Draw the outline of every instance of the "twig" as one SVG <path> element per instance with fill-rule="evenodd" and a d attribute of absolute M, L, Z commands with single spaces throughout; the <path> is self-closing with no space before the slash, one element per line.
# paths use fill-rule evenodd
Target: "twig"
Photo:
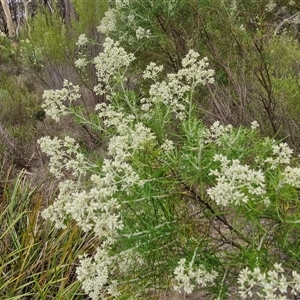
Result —
<path fill-rule="evenodd" d="M 292 19 L 293 19 L 299 15 L 300 15 L 300 12 L 298 12 L 288 18 L 284 19 L 276 28 L 274 32 L 274 35 L 277 35 L 282 26 L 286 23 L 290 23 Z"/>

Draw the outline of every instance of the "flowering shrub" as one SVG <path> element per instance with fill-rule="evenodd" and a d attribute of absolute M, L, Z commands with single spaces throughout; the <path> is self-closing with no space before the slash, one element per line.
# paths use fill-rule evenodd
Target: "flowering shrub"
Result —
<path fill-rule="evenodd" d="M 190 294 L 195 288 L 195 286 L 205 286 L 209 283 L 213 282 L 217 276 L 217 272 L 213 271 L 211 273 L 207 272 L 204 268 L 200 266 L 196 267 L 193 266 L 194 262 L 194 258 L 189 263 L 187 268 L 186 265 L 186 258 L 181 258 L 178 264 L 174 271 L 175 278 L 174 279 L 175 283 L 174 284 L 174 289 L 177 291 L 182 292 L 181 289 L 182 288 L 184 293 Z"/>
<path fill-rule="evenodd" d="M 50 156 L 50 171 L 59 181 L 59 193 L 51 206 L 44 210 L 43 217 L 54 221 L 57 227 L 64 227 L 72 218 L 85 231 L 92 231 L 102 243 L 93 254 L 83 254 L 76 272 L 86 294 L 93 299 L 120 298 L 132 297 L 138 299 L 154 296 L 154 290 L 171 288 L 187 294 L 200 289 L 206 290 L 220 299 L 231 295 L 252 296 L 249 291 L 257 284 L 262 284 L 264 292 L 257 292 L 258 297 L 270 299 L 269 286 L 275 296 L 278 285 L 280 293 L 287 294 L 290 286 L 294 295 L 300 292 L 298 275 L 300 258 L 298 253 L 299 213 L 298 188 L 300 184 L 299 168 L 290 148 L 284 143 L 260 136 L 258 124 L 254 121 L 249 128 L 236 128 L 216 122 L 210 128 L 202 124 L 196 102 L 200 89 L 214 82 L 213 73 L 206 58 L 200 59 L 200 55 L 191 49 L 182 60 L 180 70 L 161 79 L 162 67 L 152 62 L 142 73 L 142 82 L 137 83 L 141 88 L 139 93 L 126 87 L 126 80 L 135 70 L 130 70 L 135 55 L 126 52 L 119 42 L 107 37 L 103 44 L 104 51 L 89 61 L 94 64 L 99 79 L 94 92 L 106 97 L 107 102 L 96 105 L 95 110 L 96 118 L 92 121 L 76 113 L 73 100 L 80 97 L 78 87 L 66 82 L 64 88 L 58 91 L 45 91 L 44 97 L 46 114 L 58 122 L 62 115 L 76 116 L 78 121 L 102 133 L 105 154 L 97 160 L 81 153 L 79 146 L 71 136 L 64 139 L 45 137 L 39 141 L 42 150 Z M 281 277 L 259 272 L 278 261 L 285 267 L 274 264 Z M 285 270 L 292 270 L 293 283 L 282 284 Z M 106 31 L 113 24 L 111 16 L 106 15 Z M 88 43 L 87 38 L 81 35 L 78 45 Z M 265 280 L 259 282 L 252 279 L 257 275 Z M 127 1 L 118 1 L 118 6 L 128 5 Z"/>
<path fill-rule="evenodd" d="M 257 295 L 258 296 L 265 299 L 286 299 L 287 293 L 290 298 L 293 295 L 297 296 L 299 294 L 300 286 L 300 274 L 293 270 L 289 279 L 284 275 L 286 272 L 280 264 L 274 263 L 274 269 L 266 272 L 261 272 L 259 266 L 252 271 L 247 267 L 240 272 L 239 276 L 238 281 L 240 285 L 239 290 L 240 295 L 245 299 L 248 295 L 252 298 Z"/>
<path fill-rule="evenodd" d="M 219 205 L 227 206 L 232 203 L 238 205 L 244 202 L 245 203 L 254 198 L 264 197 L 266 193 L 265 186 L 265 180 L 263 172 L 261 171 L 250 170 L 248 166 L 241 165 L 239 160 L 233 160 L 231 164 L 225 156 L 217 154 L 214 157 L 214 161 L 219 161 L 221 164 L 221 170 L 213 170 L 208 174 L 216 176 L 217 185 L 211 188 L 207 191 L 208 195 Z M 270 201 L 264 199 L 265 205 Z M 249 199 L 248 193 L 251 197 Z"/>

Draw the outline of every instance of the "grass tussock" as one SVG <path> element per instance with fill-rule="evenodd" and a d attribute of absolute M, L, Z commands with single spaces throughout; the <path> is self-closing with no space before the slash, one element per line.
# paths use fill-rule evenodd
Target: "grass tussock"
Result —
<path fill-rule="evenodd" d="M 81 231 L 74 223 L 70 223 L 64 230 L 57 230 L 54 225 L 42 219 L 40 213 L 46 201 L 40 187 L 31 187 L 26 181 L 24 172 L 20 172 L 16 179 L 8 180 L 9 176 L 1 182 L 0 223 L 0 251 L 1 255 L 0 262 L 0 298 L 8 300 L 19 299 L 84 299 L 84 295 L 80 290 L 80 284 L 76 280 L 75 268 L 78 262 L 78 257 L 84 253 L 92 253 L 98 243 Z"/>

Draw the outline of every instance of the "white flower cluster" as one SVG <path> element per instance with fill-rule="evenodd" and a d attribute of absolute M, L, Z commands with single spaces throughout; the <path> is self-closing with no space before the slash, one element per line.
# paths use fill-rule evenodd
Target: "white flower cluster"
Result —
<path fill-rule="evenodd" d="M 162 145 L 161 144 L 161 149 L 164 153 L 173 151 L 175 149 L 174 144 L 175 143 L 171 140 L 166 139 Z"/>
<path fill-rule="evenodd" d="M 87 59 L 85 54 L 83 54 L 80 50 L 78 53 L 79 57 L 74 63 L 76 68 L 80 69 L 84 69 L 88 64 L 89 63 L 88 59 Z M 85 34 L 81 34 L 79 37 L 77 43 L 76 41 L 76 45 L 80 48 L 84 46 L 90 42 Z"/>
<path fill-rule="evenodd" d="M 231 138 L 231 134 L 233 130 L 233 126 L 231 124 L 227 125 L 226 126 L 221 124 L 220 121 L 215 121 L 211 127 L 210 127 L 208 132 L 206 133 L 206 137 L 204 141 L 205 144 L 211 143 L 221 146 L 223 140 L 228 140 Z"/>
<path fill-rule="evenodd" d="M 217 185 L 208 189 L 207 194 L 219 205 L 226 206 L 230 204 L 238 205 L 244 203 L 246 203 L 250 200 L 256 199 L 258 196 L 267 205 L 270 200 L 266 197 L 265 180 L 263 172 L 260 170 L 251 170 L 248 165 L 241 165 L 239 160 L 229 160 L 224 156 L 220 154 L 216 154 L 214 157 L 214 161 L 219 161 L 221 164 L 220 169 L 211 170 L 209 175 L 216 176 Z"/>
<path fill-rule="evenodd" d="M 134 24 L 135 16 L 133 14 L 129 14 L 127 17 L 128 22 L 132 24 L 133 22 Z"/>
<path fill-rule="evenodd" d="M 123 7 L 125 7 L 129 5 L 129 0 L 115 0 L 115 4 L 117 9 L 119 9 Z"/>
<path fill-rule="evenodd" d="M 59 229 L 61 228 L 65 228 L 66 227 L 65 223 L 67 216 L 66 217 L 65 207 L 65 203 L 71 202 L 73 198 L 73 193 L 77 192 L 79 188 L 78 184 L 71 180 L 66 180 L 64 181 L 59 183 L 58 187 L 59 191 L 59 193 L 56 199 L 55 200 L 54 204 L 51 205 L 46 209 L 42 211 L 42 217 L 45 219 L 49 220 L 54 223 L 54 226 Z"/>
<path fill-rule="evenodd" d="M 68 102 L 70 105 L 74 101 L 80 98 L 81 96 L 79 92 L 79 86 L 73 84 L 65 80 L 63 84 L 63 88 L 59 90 L 45 90 L 43 94 L 43 98 L 44 102 L 42 105 L 45 111 L 46 115 L 52 117 L 55 121 L 59 121 L 61 116 L 68 114 L 68 107 L 63 103 Z"/>
<path fill-rule="evenodd" d="M 76 43 L 77 46 L 79 47 L 84 46 L 88 43 L 88 39 L 86 35 L 85 34 L 81 34 L 78 38 L 78 39 Z"/>
<path fill-rule="evenodd" d="M 239 289 L 239 294 L 244 298 L 250 297 L 252 300 L 256 296 L 260 297 L 260 299 L 271 300 L 279 299 L 282 300 L 292 299 L 293 295 L 299 295 L 300 289 L 300 274 L 293 270 L 291 276 L 288 277 L 280 264 L 274 263 L 274 269 L 266 272 L 262 272 L 258 267 L 251 271 L 248 267 L 242 270 L 239 275 L 238 279 Z"/>
<path fill-rule="evenodd" d="M 156 66 L 153 62 L 149 65 L 143 75 L 144 78 L 151 78 L 156 82 L 151 85 L 149 92 L 149 98 L 144 98 L 141 100 L 142 104 L 142 108 L 146 113 L 145 117 L 151 113 L 151 109 L 157 104 L 162 103 L 167 107 L 169 111 L 175 114 L 175 117 L 181 120 L 186 117 L 186 106 L 190 100 L 187 94 L 191 94 L 197 85 L 203 85 L 214 82 L 214 71 L 208 68 L 207 58 L 199 59 L 199 54 L 192 50 L 191 49 L 182 62 L 183 68 L 176 73 L 167 75 L 167 79 L 160 82 L 156 81 L 157 74 L 163 69 Z"/>
<path fill-rule="evenodd" d="M 265 9 L 267 12 L 271 12 L 274 11 L 274 10 L 277 6 L 276 2 L 273 0 L 269 0 L 269 2 L 266 6 Z"/>
<path fill-rule="evenodd" d="M 81 69 L 85 68 L 88 64 L 88 60 L 83 56 L 79 58 L 74 62 L 76 68 Z"/>
<path fill-rule="evenodd" d="M 99 83 L 94 89 L 96 93 L 100 94 L 108 93 L 112 92 L 112 87 L 109 85 L 115 80 L 121 79 L 130 63 L 135 59 L 133 54 L 130 53 L 128 54 L 123 47 L 120 47 L 120 43 L 114 41 L 110 38 L 106 38 L 103 45 L 104 49 L 98 56 L 94 58 L 94 62 Z"/>
<path fill-rule="evenodd" d="M 103 119 L 103 124 L 104 124 L 106 128 L 115 127 L 116 127 L 118 132 L 123 134 L 124 133 L 125 133 L 128 128 L 128 124 L 129 124 L 136 118 L 132 115 L 126 115 L 122 109 L 123 108 L 121 108 L 117 110 L 111 105 L 107 105 L 106 103 L 96 104 L 95 110 L 100 112 L 98 114 L 100 120 Z"/>
<path fill-rule="evenodd" d="M 143 73 L 143 78 L 146 79 L 152 79 L 154 81 L 156 80 L 159 74 L 163 69 L 163 66 L 157 66 L 156 63 L 152 62 L 146 67 L 146 69 Z"/>
<path fill-rule="evenodd" d="M 101 21 L 100 25 L 96 28 L 100 33 L 108 35 L 116 30 L 116 24 L 118 19 L 122 18 L 122 14 L 121 10 L 123 7 L 127 7 L 129 4 L 129 0 L 115 0 L 115 8 L 110 8 L 105 12 L 104 16 Z"/>
<path fill-rule="evenodd" d="M 115 0 L 115 8 L 111 8 L 106 11 L 104 16 L 101 21 L 100 25 L 96 28 L 99 32 L 108 36 L 113 33 L 121 34 L 118 40 L 126 40 L 128 43 L 132 39 L 140 40 L 144 38 L 151 38 L 151 31 L 135 24 L 135 16 L 134 11 L 125 13 L 121 10 L 124 8 L 129 6 L 129 0 Z M 120 31 L 120 29 L 118 33 L 117 23 L 118 19 L 124 22 L 124 20 L 131 24 L 131 28 L 135 29 L 135 37 L 131 36 L 128 36 L 128 34 Z"/>
<path fill-rule="evenodd" d="M 294 167 L 287 166 L 284 170 L 282 174 L 283 177 L 282 182 L 284 184 L 288 184 L 296 188 L 300 188 L 300 168 L 298 167 Z"/>
<path fill-rule="evenodd" d="M 119 160 L 123 160 L 134 153 L 138 150 L 144 149 L 144 146 L 151 143 L 155 141 L 155 137 L 153 133 L 151 133 L 150 129 L 145 126 L 140 122 L 134 122 L 135 116 L 126 114 L 120 109 L 116 110 L 110 105 L 105 105 L 107 104 L 103 103 L 96 106 L 96 108 L 99 112 L 99 118 L 104 120 L 103 122 L 106 128 L 113 127 L 116 129 L 116 133 L 110 140 L 108 149 L 108 153 L 114 157 Z"/>
<path fill-rule="evenodd" d="M 140 40 L 144 38 L 150 38 L 151 34 L 150 30 L 149 29 L 145 30 L 145 29 L 139 26 L 136 30 L 136 36 L 137 40 Z"/>
<path fill-rule="evenodd" d="M 187 80 L 192 87 L 194 87 L 200 84 L 200 85 L 204 85 L 208 83 L 214 83 L 214 71 L 215 70 L 207 68 L 209 67 L 208 58 L 206 57 L 199 59 L 200 55 L 196 52 L 193 50 L 189 50 L 188 54 L 183 58 L 182 63 L 182 69 L 178 71 L 178 75 L 179 79 L 183 79 Z"/>
<path fill-rule="evenodd" d="M 208 283 L 212 283 L 218 275 L 215 271 L 208 272 L 203 266 L 195 266 L 193 259 L 186 265 L 186 260 L 187 259 L 183 258 L 178 262 L 178 266 L 174 269 L 174 275 L 175 275 L 173 288 L 180 293 L 184 292 L 184 293 L 188 294 L 192 293 L 195 288 L 206 287 Z"/>
<path fill-rule="evenodd" d="M 118 10 L 112 8 L 106 11 L 104 16 L 102 19 L 100 24 L 97 28 L 98 31 L 103 34 L 108 34 L 114 31 L 115 30 L 117 17 Z"/>
<path fill-rule="evenodd" d="M 89 189 L 87 190 L 77 181 L 67 180 L 59 184 L 59 188 L 60 192 L 55 200 L 54 204 L 43 211 L 43 217 L 51 220 L 55 222 L 57 227 L 64 227 L 64 220 L 71 216 L 84 231 L 93 230 L 97 236 L 113 243 L 118 234 L 117 231 L 123 228 L 123 223 L 120 216 L 120 205 L 118 201 L 114 196 L 118 191 L 118 187 L 119 183 L 122 179 L 118 172 L 123 172 L 128 171 L 128 173 L 122 175 L 125 181 L 126 187 L 136 184 L 137 178 L 132 178 L 131 170 L 124 169 L 127 165 L 115 166 L 114 162 L 106 159 L 103 164 L 103 175 L 92 175 L 89 179 Z"/>
<path fill-rule="evenodd" d="M 65 202 L 64 209 L 67 215 L 70 215 L 80 226 L 85 231 L 93 230 L 98 237 L 105 239 L 112 243 L 118 235 L 117 231 L 123 228 L 123 223 L 120 216 L 120 206 L 117 199 L 113 198 L 113 194 L 115 191 L 115 187 L 106 186 L 101 177 L 94 174 L 90 179 L 91 188 L 87 191 L 81 190 L 77 192 L 72 192 L 72 201 Z"/>
<path fill-rule="evenodd" d="M 121 275 L 119 276 L 126 275 L 128 271 L 132 270 L 138 266 L 142 266 L 144 262 L 140 256 L 133 248 L 122 252 L 120 254 L 110 255 L 111 245 L 105 242 L 97 250 L 94 257 L 89 257 L 86 255 L 81 256 L 80 261 L 80 265 L 76 271 L 78 279 L 82 282 L 82 286 L 85 291 L 93 300 L 104 299 L 108 296 L 115 298 L 120 295 L 118 288 L 118 284 L 117 280 L 114 280 L 114 276 Z"/>
<path fill-rule="evenodd" d="M 117 282 L 111 280 L 111 274 L 115 273 L 117 260 L 109 255 L 110 246 L 115 242 L 124 226 L 121 216 L 121 204 L 124 193 L 129 194 L 132 186 L 143 185 L 144 181 L 140 179 L 138 172 L 134 170 L 131 161 L 134 154 L 139 151 L 144 150 L 146 146 L 155 142 L 155 137 L 150 129 L 135 120 L 134 116 L 125 114 L 122 110 L 116 110 L 113 106 L 102 103 L 96 107 L 103 125 L 108 132 L 114 131 L 108 143 L 108 158 L 104 158 L 100 172 L 89 177 L 84 172 L 96 166 L 86 163 L 82 155 L 78 152 L 79 148 L 74 139 L 67 137 L 63 140 L 57 138 L 51 139 L 47 137 L 42 138 L 39 142 L 43 151 L 50 155 L 50 169 L 57 178 L 61 179 L 68 176 L 64 170 L 71 171 L 75 178 L 71 180 L 65 180 L 59 184 L 60 192 L 53 204 L 43 211 L 43 217 L 54 221 L 57 227 L 64 227 L 65 221 L 71 217 L 85 231 L 93 230 L 96 235 L 105 242 L 105 246 L 99 248 L 94 258 L 83 257 L 77 273 L 85 291 L 92 299 L 98 299 L 108 295 L 117 296 L 116 286 Z M 84 180 L 88 180 L 88 188 L 80 181 L 82 173 L 86 175 Z"/>
<path fill-rule="evenodd" d="M 115 258 L 109 255 L 110 246 L 104 242 L 102 246 L 98 248 L 96 253 L 94 257 L 87 257 L 87 255 L 83 255 L 80 259 L 80 265 L 76 271 L 78 280 L 82 282 L 82 287 L 86 294 L 88 294 L 91 299 L 95 300 L 102 299 L 106 299 L 107 296 L 116 297 L 120 295 L 117 289 L 117 282 L 113 279 L 114 272 L 119 272 L 116 269 Z"/>
<path fill-rule="evenodd" d="M 265 161 L 266 163 L 270 163 L 271 165 L 270 167 L 272 170 L 276 168 L 277 166 L 282 165 L 287 165 L 290 163 L 293 152 L 293 150 L 289 147 L 287 143 L 280 143 L 280 144 L 272 146 L 273 157 L 268 157 Z"/>
<path fill-rule="evenodd" d="M 51 138 L 46 136 L 39 139 L 38 142 L 43 152 L 50 156 L 50 163 L 49 161 L 50 172 L 58 179 L 66 177 L 69 175 L 78 178 L 85 173 L 86 169 L 86 165 L 85 160 L 83 155 L 77 151 L 79 146 L 73 138 L 67 136 L 63 139 L 59 139 L 58 137 Z"/>
<path fill-rule="evenodd" d="M 251 121 L 251 129 L 256 130 L 258 127 L 259 129 L 259 124 L 255 119 L 252 123 Z"/>

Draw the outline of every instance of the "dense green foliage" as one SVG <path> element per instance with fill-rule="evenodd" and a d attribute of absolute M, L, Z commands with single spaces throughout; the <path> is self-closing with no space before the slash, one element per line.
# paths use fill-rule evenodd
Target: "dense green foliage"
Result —
<path fill-rule="evenodd" d="M 38 5 L 33 16 L 24 22 L 13 42 L 0 32 L 0 222 L 0 298 L 7 299 L 126 299 L 180 299 L 191 293 L 196 299 L 292 299 L 300 294 L 299 212 L 300 160 L 299 125 L 300 8 L 296 1 L 162 0 L 88 1 L 72 0 L 76 13 L 69 22 L 62 14 L 62 2 L 50 7 Z"/>

